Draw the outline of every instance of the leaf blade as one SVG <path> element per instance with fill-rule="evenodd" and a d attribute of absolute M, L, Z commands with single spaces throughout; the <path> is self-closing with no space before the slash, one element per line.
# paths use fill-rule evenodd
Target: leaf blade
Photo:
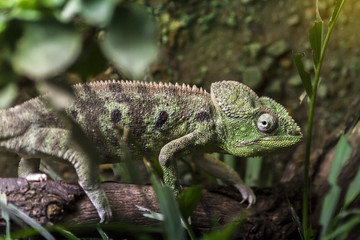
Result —
<path fill-rule="evenodd" d="M 313 60 L 316 68 L 317 67 L 319 66 L 321 53 L 323 41 L 323 22 L 319 17 L 315 22 L 313 26 L 313 27 L 310 28 L 309 33 L 309 38 L 312 50 L 313 50 Z"/>
<path fill-rule="evenodd" d="M 308 96 L 311 97 L 313 93 L 312 92 L 312 88 L 311 77 L 309 73 L 305 71 L 303 64 L 301 59 L 306 55 L 303 53 L 297 53 L 299 54 L 295 54 L 294 59 L 295 64 L 301 79 L 303 85 L 305 89 Z"/>

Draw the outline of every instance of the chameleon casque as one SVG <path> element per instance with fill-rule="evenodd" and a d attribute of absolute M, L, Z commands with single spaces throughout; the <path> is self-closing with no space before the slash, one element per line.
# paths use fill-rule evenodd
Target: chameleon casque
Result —
<path fill-rule="evenodd" d="M 118 129 L 127 128 L 134 139 L 141 148 L 140 152 L 127 143 L 134 153 L 134 158 L 142 156 L 158 159 L 163 171 L 165 184 L 173 188 L 176 194 L 178 181 L 175 159 L 177 154 L 187 154 L 191 152 L 221 152 L 243 157 L 256 156 L 279 151 L 295 144 L 301 140 L 302 136 L 300 129 L 282 105 L 267 97 L 259 97 L 248 87 L 236 81 L 222 81 L 211 84 L 211 94 L 196 86 L 156 83 L 148 83 L 136 81 L 117 81 L 113 80 L 74 85 L 74 99 L 64 111 L 83 129 L 83 131 L 98 148 L 101 158 L 97 163 L 90 160 L 77 146 L 71 136 L 71 131 L 52 107 L 46 94 L 9 109 L 0 111 L 0 147 L 15 152 L 21 156 L 18 172 L 19 176 L 32 180 L 46 180 L 46 175 L 38 173 L 39 159 L 62 160 L 70 162 L 76 170 L 79 183 L 97 210 L 101 221 L 110 221 L 112 214 L 107 197 L 100 185 L 98 164 L 119 161 L 122 155 Z M 240 177 L 236 172 L 219 160 L 203 158 L 196 161 L 198 165 L 215 176 L 235 186 L 251 206 L 255 201 L 255 196 L 251 189 L 245 186 Z"/>

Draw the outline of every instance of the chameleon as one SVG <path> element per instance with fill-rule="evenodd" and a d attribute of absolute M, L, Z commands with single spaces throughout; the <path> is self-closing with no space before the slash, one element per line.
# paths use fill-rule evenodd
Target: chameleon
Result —
<path fill-rule="evenodd" d="M 268 97 L 260 97 L 251 89 L 238 81 L 221 81 L 212 83 L 210 93 L 199 87 L 167 83 L 115 80 L 107 80 L 73 85 L 74 97 L 63 110 L 64 114 L 74 121 L 96 147 L 99 153 L 99 159 L 95 161 L 87 156 L 71 136 L 71 129 L 59 115 L 50 100 L 49 94 L 39 96 L 14 107 L 0 111 L 0 148 L 17 153 L 21 157 L 18 169 L 18 175 L 30 181 L 41 181 L 47 179 L 46 175 L 39 173 L 40 159 L 49 160 L 61 160 L 72 164 L 78 176 L 78 182 L 96 209 L 101 222 L 111 221 L 112 214 L 108 199 L 100 184 L 98 164 L 118 162 L 124 152 L 120 144 L 127 144 L 135 159 L 144 157 L 157 159 L 162 169 L 164 183 L 173 189 L 176 196 L 179 188 L 179 180 L 176 168 L 176 159 L 180 156 L 195 152 L 204 153 L 220 152 L 242 157 L 260 156 L 285 149 L 299 142 L 302 138 L 301 130 L 283 106 Z M 240 192 L 244 201 L 248 201 L 249 206 L 255 203 L 256 198 L 252 190 L 244 184 L 237 172 L 216 158 L 206 157 L 194 160 L 198 166 L 213 175 L 236 187 Z M 130 141 L 123 143 L 119 137 L 119 129 L 127 129 L 136 143 L 137 148 Z"/>

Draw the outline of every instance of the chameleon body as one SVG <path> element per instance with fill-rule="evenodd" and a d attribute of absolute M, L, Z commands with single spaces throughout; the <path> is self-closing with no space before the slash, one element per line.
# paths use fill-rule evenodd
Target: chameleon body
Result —
<path fill-rule="evenodd" d="M 300 129 L 282 106 L 270 98 L 257 96 L 250 88 L 236 81 L 222 81 L 211 84 L 211 94 L 202 89 L 185 85 L 141 82 L 135 81 L 101 81 L 85 84 L 74 85 L 74 99 L 65 110 L 66 114 L 80 126 L 83 131 L 97 147 L 101 158 L 95 162 L 83 153 L 71 137 L 71 129 L 50 105 L 47 95 L 35 98 L 15 107 L 0 112 L 0 147 L 17 153 L 22 157 L 19 166 L 19 176 L 32 180 L 44 180 L 46 176 L 37 174 L 39 165 L 39 159 L 58 159 L 70 162 L 76 170 L 80 184 L 98 211 L 101 221 L 111 220 L 111 210 L 106 196 L 100 185 L 97 163 L 118 162 L 122 155 L 120 143 L 119 129 L 128 129 L 136 144 L 127 143 L 135 158 L 142 156 L 157 158 L 164 172 L 164 182 L 178 192 L 177 173 L 174 160 L 177 154 L 187 154 L 191 152 L 222 152 L 245 157 L 262 155 L 289 147 L 300 141 L 302 137 Z M 197 164 L 217 177 L 234 185 L 251 206 L 255 201 L 255 196 L 251 189 L 246 187 L 237 173 L 219 160 L 209 157 L 196 160 Z"/>

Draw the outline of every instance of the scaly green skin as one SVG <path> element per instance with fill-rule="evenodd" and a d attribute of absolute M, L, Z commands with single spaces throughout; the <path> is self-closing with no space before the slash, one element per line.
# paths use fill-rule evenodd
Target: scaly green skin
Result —
<path fill-rule="evenodd" d="M 233 81 L 224 81 L 211 84 L 211 94 L 196 87 L 128 81 L 108 81 L 79 85 L 75 85 L 75 99 L 65 111 L 80 126 L 88 137 L 98 147 L 101 157 L 100 162 L 93 162 L 74 144 L 69 127 L 49 106 L 47 96 L 38 97 L 13 108 L 0 112 L 0 147 L 16 152 L 22 157 L 19 167 L 19 176 L 37 180 L 44 180 L 47 176 L 34 174 L 38 171 L 39 158 L 68 160 L 77 172 L 80 184 L 98 211 L 101 221 L 111 220 L 111 210 L 106 196 L 100 185 L 97 163 L 117 162 L 121 157 L 119 129 L 128 128 L 137 146 L 127 143 L 134 156 L 157 157 L 164 172 L 164 182 L 177 192 L 179 188 L 175 163 L 175 154 L 187 154 L 191 152 L 222 152 L 244 157 L 260 155 L 281 150 L 297 143 L 302 137 L 300 129 L 281 105 L 266 97 L 260 98 L 250 89 L 243 84 Z M 238 174 L 223 163 L 209 155 L 198 158 L 197 163 L 207 171 L 237 187 L 246 201 L 251 205 L 255 202 L 255 196 L 251 189 L 245 186 Z"/>

